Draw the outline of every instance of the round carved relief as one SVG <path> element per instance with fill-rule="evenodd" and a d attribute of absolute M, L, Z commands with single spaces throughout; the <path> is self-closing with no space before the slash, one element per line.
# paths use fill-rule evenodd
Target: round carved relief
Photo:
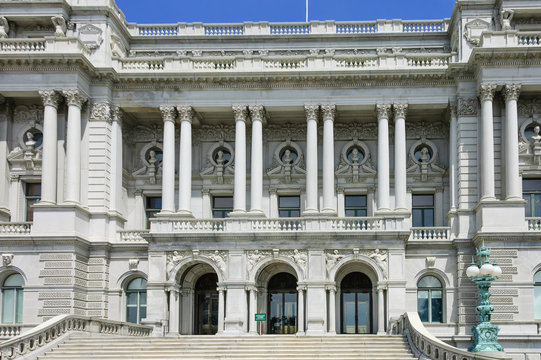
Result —
<path fill-rule="evenodd" d="M 342 150 L 342 157 L 348 165 L 362 165 L 368 160 L 370 152 L 368 148 L 364 142 L 358 140 L 354 140 L 345 144 Z"/>
<path fill-rule="evenodd" d="M 140 153 L 140 157 L 144 165 L 144 166 L 148 167 L 154 165 L 155 167 L 159 167 L 162 165 L 163 157 L 163 152 L 162 145 L 156 142 L 152 142 L 147 144 L 141 149 Z"/>
<path fill-rule="evenodd" d="M 531 118 L 523 122 L 519 130 L 521 138 L 526 142 L 530 143 L 534 143 L 534 135 L 535 137 L 539 136 L 539 131 L 535 128 L 537 127 L 541 127 L 541 124 L 534 120 L 534 119 Z"/>
<path fill-rule="evenodd" d="M 430 164 L 434 162 L 437 157 L 438 152 L 437 147 L 432 141 L 426 139 L 422 139 L 417 141 L 410 147 L 409 154 L 410 158 L 417 164 Z"/>
<path fill-rule="evenodd" d="M 287 165 L 291 165 L 293 166 L 298 164 L 301 158 L 302 150 L 296 142 L 287 141 L 279 144 L 276 149 L 274 153 L 274 158 L 277 159 L 282 166 Z"/>
<path fill-rule="evenodd" d="M 39 149 L 42 147 L 43 139 L 42 127 L 38 124 L 36 124 L 36 127 L 24 128 L 20 130 L 18 135 L 19 145 L 23 150 L 30 147 L 34 149 Z"/>
<path fill-rule="evenodd" d="M 207 155 L 210 162 L 214 167 L 219 165 L 223 166 L 227 166 L 231 164 L 234 160 L 234 150 L 232 146 L 228 143 L 224 142 L 220 142 L 212 145 L 208 151 Z"/>

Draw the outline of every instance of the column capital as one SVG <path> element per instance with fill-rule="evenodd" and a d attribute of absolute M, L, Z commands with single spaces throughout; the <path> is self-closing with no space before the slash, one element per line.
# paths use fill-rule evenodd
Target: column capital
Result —
<path fill-rule="evenodd" d="M 450 115 L 451 117 L 455 117 L 457 116 L 458 108 L 458 100 L 454 100 L 456 101 L 450 101 L 449 104 L 449 109 Z"/>
<path fill-rule="evenodd" d="M 326 285 L 325 289 L 329 291 L 335 292 L 337 291 L 337 287 L 334 285 Z"/>
<path fill-rule="evenodd" d="M 309 104 L 308 104 L 304 106 L 306 115 L 307 121 L 311 120 L 315 120 L 317 122 L 318 117 L 319 113 L 319 105 Z"/>
<path fill-rule="evenodd" d="M 194 111 L 192 107 L 193 106 L 187 105 L 183 106 L 177 106 L 177 109 L 179 116 L 181 122 L 186 121 L 190 123 L 192 123 L 194 115 Z"/>
<path fill-rule="evenodd" d="M 120 107 L 118 106 L 114 106 L 111 111 L 112 117 L 111 117 L 113 122 L 116 122 L 122 125 L 122 121 L 123 119 L 124 113 Z"/>
<path fill-rule="evenodd" d="M 479 97 L 481 102 L 486 101 L 492 101 L 495 93 L 496 87 L 497 85 L 494 83 L 484 83 L 480 85 L 479 92 Z"/>
<path fill-rule="evenodd" d="M 329 120 L 334 121 L 336 112 L 336 105 L 334 104 L 323 104 L 325 105 L 321 105 L 321 110 L 323 114 L 323 120 Z"/>
<path fill-rule="evenodd" d="M 233 104 L 232 109 L 234 113 L 235 121 L 241 121 L 246 122 L 248 113 L 247 106 L 245 105 L 234 105 Z"/>
<path fill-rule="evenodd" d="M 160 106 L 160 109 L 162 116 L 164 122 L 170 121 L 174 123 L 175 121 L 176 113 L 175 106 L 169 105 L 163 105 L 165 106 Z"/>
<path fill-rule="evenodd" d="M 393 107 L 395 118 L 405 118 L 407 113 L 408 107 L 408 103 L 393 103 Z"/>
<path fill-rule="evenodd" d="M 77 89 L 65 89 L 61 91 L 63 95 L 66 99 L 68 106 L 76 106 L 80 108 L 81 108 L 84 103 L 88 100 L 86 96 L 85 96 Z"/>
<path fill-rule="evenodd" d="M 58 92 L 53 89 L 43 89 L 38 91 L 38 92 L 42 99 L 44 106 L 52 106 L 56 108 L 57 108 L 61 98 L 58 93 Z"/>
<path fill-rule="evenodd" d="M 250 107 L 249 105 L 250 116 L 252 120 L 252 122 L 255 121 L 263 121 L 263 120 L 265 116 L 265 109 L 263 105 L 251 105 Z"/>
<path fill-rule="evenodd" d="M 389 119 L 389 115 L 391 108 L 391 104 L 389 103 L 380 103 L 376 104 L 376 110 L 378 119 L 385 118 Z"/>
<path fill-rule="evenodd" d="M 112 119 L 111 114 L 111 105 L 107 102 L 101 102 L 99 103 L 93 103 L 92 106 L 91 110 L 90 121 L 104 121 L 111 122 Z"/>
<path fill-rule="evenodd" d="M 521 86 L 521 84 L 517 83 L 509 83 L 505 85 L 503 93 L 506 102 L 512 100 L 513 100 L 517 101 L 519 97 Z"/>

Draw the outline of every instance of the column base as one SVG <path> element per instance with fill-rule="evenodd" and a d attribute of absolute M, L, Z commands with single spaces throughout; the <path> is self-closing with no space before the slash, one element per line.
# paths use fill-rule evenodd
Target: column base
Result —
<path fill-rule="evenodd" d="M 299 336 L 306 336 L 306 333 L 303 331 L 299 331 L 294 335 Z"/>
<path fill-rule="evenodd" d="M 246 213 L 246 216 L 249 217 L 256 217 L 265 218 L 266 216 L 266 214 L 262 211 L 264 210 L 255 209 L 251 209 L 250 211 Z"/>
<path fill-rule="evenodd" d="M 387 333 L 383 331 L 378 331 L 376 335 L 381 336 L 387 335 Z"/>
<path fill-rule="evenodd" d="M 10 220 L 11 214 L 10 216 L 10 211 L 9 209 L 4 207 L 0 207 L 0 221 L 4 222 L 8 222 Z"/>
<path fill-rule="evenodd" d="M 228 217 L 245 217 L 247 214 L 246 210 L 240 209 L 236 209 L 234 210 L 228 214 Z"/>
<path fill-rule="evenodd" d="M 303 217 L 318 216 L 320 215 L 320 212 L 316 209 L 306 209 L 306 210 L 302 212 L 301 216 Z"/>
<path fill-rule="evenodd" d="M 478 232 L 495 232 L 499 233 L 506 232 L 520 232 L 527 231 L 527 224 L 525 218 L 525 214 L 524 207 L 525 201 L 521 199 L 517 201 L 499 201 L 495 200 L 485 201 L 481 201 L 477 206 L 475 210 L 476 216 L 476 226 Z"/>
<path fill-rule="evenodd" d="M 320 215 L 325 216 L 331 216 L 335 217 L 338 216 L 336 209 L 332 208 L 325 208 L 321 210 Z"/>
<path fill-rule="evenodd" d="M 193 213 L 190 210 L 180 209 L 174 214 L 178 217 L 189 218 L 194 218 L 194 217 Z"/>
<path fill-rule="evenodd" d="M 175 211 L 173 210 L 161 210 L 160 212 L 155 214 L 156 217 L 169 217 L 174 214 L 175 214 Z"/>

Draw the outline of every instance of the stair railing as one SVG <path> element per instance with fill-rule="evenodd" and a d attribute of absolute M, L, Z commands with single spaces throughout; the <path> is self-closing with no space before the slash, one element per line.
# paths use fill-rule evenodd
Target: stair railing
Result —
<path fill-rule="evenodd" d="M 81 332 L 127 336 L 150 336 L 152 332 L 152 327 L 129 323 L 74 315 L 58 315 L 25 333 L 0 344 L 0 360 L 24 358 L 31 353 L 36 351 L 43 350 L 50 345 L 57 343 L 66 335 L 73 332 Z"/>
<path fill-rule="evenodd" d="M 424 326 L 419 317 L 417 312 L 407 312 L 398 319 L 391 323 L 390 333 L 397 335 L 405 335 L 412 350 L 416 358 L 423 360 L 508 360 L 512 359 L 506 356 L 500 357 L 494 357 L 486 355 L 481 352 L 469 352 L 465 350 L 454 347 L 440 340 L 431 334 Z"/>

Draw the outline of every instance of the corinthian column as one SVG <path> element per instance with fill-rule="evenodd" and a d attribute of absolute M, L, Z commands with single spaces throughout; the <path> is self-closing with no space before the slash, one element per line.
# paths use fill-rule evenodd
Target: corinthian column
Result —
<path fill-rule="evenodd" d="M 519 84 L 506 84 L 504 90 L 504 94 L 506 105 L 505 134 L 505 168 L 506 200 L 520 200 L 522 199 L 519 169 L 518 138 L 518 122 L 517 103 L 519 96 L 521 85 Z"/>
<path fill-rule="evenodd" d="M 65 97 L 68 107 L 67 127 L 66 146 L 66 166 L 65 173 L 66 177 L 65 188 L 65 202 L 80 204 L 81 166 L 81 108 L 87 99 L 82 95 L 78 89 L 70 89 L 61 91 Z"/>
<path fill-rule="evenodd" d="M 122 110 L 116 105 L 112 110 L 112 115 L 111 136 L 112 140 L 111 153 L 111 179 L 110 202 L 110 210 L 120 213 L 122 200 L 122 188 L 123 166 L 122 160 L 123 156 L 122 121 Z"/>
<path fill-rule="evenodd" d="M 457 107 L 455 103 L 450 103 L 450 115 L 449 138 L 449 182 L 450 204 L 450 209 L 453 211 L 457 209 L 458 203 L 457 168 Z"/>
<path fill-rule="evenodd" d="M 393 107 L 395 115 L 395 142 L 394 157 L 395 165 L 394 163 L 395 185 L 395 210 L 402 211 L 407 211 L 406 195 L 407 187 L 406 168 L 407 170 L 406 157 L 407 150 L 406 147 L 406 135 L 405 118 L 408 107 L 408 103 L 394 103 Z"/>
<path fill-rule="evenodd" d="M 329 215 L 336 215 L 335 198 L 335 188 L 334 165 L 334 130 L 333 126 L 335 117 L 336 107 L 334 104 L 321 105 L 323 116 L 323 198 L 323 207 L 322 212 Z"/>
<path fill-rule="evenodd" d="M 192 178 L 192 132 L 193 108 L 190 106 L 179 106 L 177 108 L 180 118 L 180 153 L 179 157 L 180 161 L 179 166 L 179 213 L 184 216 L 192 217 L 191 204 Z"/>
<path fill-rule="evenodd" d="M 176 112 L 174 106 L 161 106 L 160 108 L 164 122 L 163 131 L 163 150 L 162 173 L 162 206 L 161 213 L 174 213 L 175 211 L 174 195 L 175 179 L 175 122 Z"/>
<path fill-rule="evenodd" d="M 42 158 L 42 184 L 41 203 L 52 204 L 56 204 L 57 194 L 57 108 L 60 101 L 60 97 L 57 92 L 51 89 L 39 90 L 44 106 L 44 114 Z"/>
<path fill-rule="evenodd" d="M 318 214 L 318 173 L 317 150 L 318 152 L 317 143 L 317 125 L 319 110 L 319 105 L 305 105 L 305 111 L 307 119 L 307 129 L 306 152 L 306 206 L 303 215 L 308 216 Z"/>
<path fill-rule="evenodd" d="M 481 84 L 479 96 L 481 103 L 482 118 L 481 121 L 481 136 L 480 159 L 481 181 L 481 201 L 486 200 L 495 200 L 494 179 L 494 151 L 493 128 L 493 99 L 496 87 L 496 84 L 489 83 Z"/>
<path fill-rule="evenodd" d="M 391 108 L 391 104 L 377 104 L 376 107 L 378 119 L 378 137 L 377 164 L 378 162 L 377 171 L 378 178 L 377 181 L 378 185 L 377 194 L 377 203 L 378 211 L 390 211 L 389 196 L 390 198 L 389 181 L 389 138 L 388 123 L 389 113 Z"/>
<path fill-rule="evenodd" d="M 246 213 L 246 133 L 247 107 L 244 105 L 234 105 L 233 110 L 235 118 L 236 129 L 235 142 L 235 162 L 234 185 L 234 209 L 230 216 L 241 215 Z"/>
<path fill-rule="evenodd" d="M 265 111 L 264 107 L 261 105 L 249 106 L 252 123 L 252 135 L 251 158 L 251 207 L 250 212 L 251 214 L 265 216 L 262 207 L 263 179 L 263 143 L 262 128 Z"/>

